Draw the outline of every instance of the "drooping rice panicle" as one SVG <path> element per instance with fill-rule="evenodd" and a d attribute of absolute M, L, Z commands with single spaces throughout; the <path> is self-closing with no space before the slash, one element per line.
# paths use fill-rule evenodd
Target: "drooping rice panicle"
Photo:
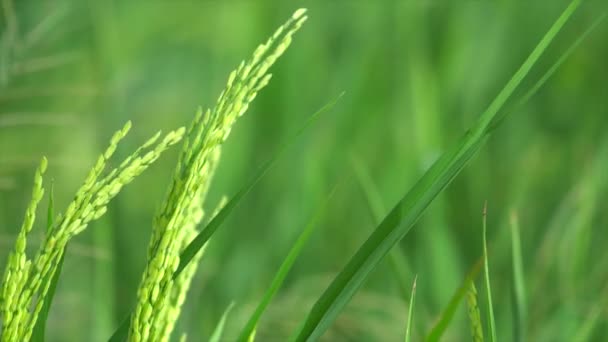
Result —
<path fill-rule="evenodd" d="M 178 317 L 181 305 L 197 263 L 190 263 L 189 269 L 174 279 L 173 275 L 179 264 L 179 254 L 192 237 L 192 229 L 187 227 L 196 227 L 203 218 L 202 204 L 219 158 L 221 145 L 228 137 L 232 126 L 239 117 L 244 114 L 259 91 L 267 85 L 271 76 L 267 71 L 290 45 L 293 35 L 301 26 L 306 19 L 305 10 L 300 9 L 263 44 L 258 47 L 249 61 L 241 63 L 237 69 L 230 74 L 225 90 L 220 94 L 215 107 L 204 112 L 199 110 L 188 130 L 180 157 L 165 199 L 154 219 L 153 230 L 148 251 L 148 262 L 138 289 L 138 301 L 131 318 L 129 333 L 129 341 L 167 341 Z M 183 290 L 175 293 L 174 288 L 178 282 Z"/>
<path fill-rule="evenodd" d="M 17 240 L 14 253 L 14 263 L 9 264 L 3 287 L 2 309 L 4 318 L 1 337 L 3 341 L 25 341 L 30 339 L 40 313 L 47 300 L 47 296 L 55 274 L 60 266 L 68 240 L 85 230 L 89 223 L 101 217 L 106 212 L 108 203 L 128 184 L 146 169 L 170 146 L 180 141 L 184 132 L 183 128 L 169 133 L 158 143 L 159 134 L 148 141 L 132 155 L 126 158 L 118 168 L 112 170 L 102 179 L 107 160 L 113 155 L 119 143 L 126 135 L 130 129 L 132 123 L 128 122 L 123 128 L 114 134 L 107 149 L 99 157 L 64 214 L 56 217 L 52 226 L 48 227 L 44 240 L 35 257 L 29 261 L 25 253 L 26 237 L 33 227 L 36 205 L 43 195 L 42 182 L 42 175 L 47 166 L 44 158 L 35 178 L 34 195 L 26 215 L 26 219 Z"/>

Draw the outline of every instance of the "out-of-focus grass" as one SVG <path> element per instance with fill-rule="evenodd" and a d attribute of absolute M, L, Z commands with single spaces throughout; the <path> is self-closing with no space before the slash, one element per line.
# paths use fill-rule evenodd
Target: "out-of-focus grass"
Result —
<path fill-rule="evenodd" d="M 209 200 L 211 212 L 223 194 L 233 193 L 252 175 L 251 170 L 267 158 L 311 112 L 343 90 L 347 93 L 332 114 L 325 116 L 252 192 L 210 245 L 178 327 L 194 341 L 210 335 L 230 301 L 237 302 L 224 331 L 239 331 L 261 298 L 290 244 L 334 183 L 350 171 L 350 151 L 355 153 L 368 170 L 383 203 L 390 208 L 445 148 L 469 126 L 568 2 L 533 2 L 344 1 L 307 1 L 311 20 L 291 50 L 277 64 L 273 81 L 228 140 Z M 524 327 L 528 340 L 553 341 L 586 328 L 606 282 L 605 254 L 607 216 L 601 205 L 607 199 L 605 133 L 608 126 L 605 79 L 608 74 L 608 27 L 604 22 L 576 49 L 541 90 L 500 128 L 488 145 L 438 199 L 400 247 L 418 277 L 414 331 L 428 332 L 479 255 L 480 237 L 476 224 L 482 202 L 487 199 L 493 209 L 488 219 L 492 287 L 497 333 L 504 341 L 512 332 L 510 208 L 519 212 L 528 312 Z M 64 207 L 111 131 L 129 118 L 134 120 L 133 142 L 140 141 L 161 127 L 165 131 L 185 124 L 196 106 L 212 104 L 229 70 L 297 6 L 275 1 L 194 2 L 90 1 L 65 0 L 52 2 L 14 1 L 20 41 L 28 42 L 15 59 L 20 65 L 70 55 L 48 68 L 13 74 L 0 90 L 0 265 L 13 242 L 28 198 L 31 176 L 41 155 L 49 156 L 49 175 L 55 180 L 56 207 Z M 171 152 L 116 199 L 105 218 L 71 244 L 48 323 L 50 341 L 104 340 L 131 307 L 145 259 L 151 217 L 166 188 L 176 152 Z M 320 226 L 257 327 L 259 340 L 289 336 L 314 300 L 375 226 L 365 196 L 354 182 L 337 194 Z M 401 340 L 406 307 L 391 267 L 381 265 L 325 337 L 329 340 Z M 587 1 L 544 57 L 559 56 L 607 5 L 599 1 Z M 470 335 L 465 311 L 462 307 L 443 336 L 457 341 Z M 595 341 L 606 339 L 607 324 L 599 318 L 584 335 Z M 556 58 L 541 58 L 538 71 L 546 70 Z M 117 154 L 133 150 L 127 143 Z M 0 29 L 6 32 L 5 16 Z"/>

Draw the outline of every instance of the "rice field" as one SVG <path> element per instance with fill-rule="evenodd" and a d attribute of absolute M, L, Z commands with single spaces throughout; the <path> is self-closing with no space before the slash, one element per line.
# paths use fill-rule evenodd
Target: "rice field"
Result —
<path fill-rule="evenodd" d="M 1 341 L 10 341 L 604 341 L 608 336 L 608 266 L 605 201 L 608 194 L 608 104 L 605 80 L 608 75 L 608 6 L 601 1 L 503 2 L 379 1 L 310 1 L 291 4 L 273 1 L 29 1 L 2 0 L 0 39 L 0 236 L 3 275 L 0 297 Z"/>

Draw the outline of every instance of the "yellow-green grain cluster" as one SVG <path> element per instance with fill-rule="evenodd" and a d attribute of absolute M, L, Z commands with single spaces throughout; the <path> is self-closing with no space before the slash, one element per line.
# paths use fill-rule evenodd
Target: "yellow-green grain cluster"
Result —
<path fill-rule="evenodd" d="M 15 244 L 15 248 L 9 255 L 3 281 L 0 310 L 3 318 L 2 340 L 12 335 L 16 331 L 21 320 L 20 315 L 21 315 L 19 294 L 23 291 L 27 284 L 28 280 L 28 275 L 32 265 L 31 260 L 28 260 L 26 254 L 27 236 L 32 230 L 35 219 L 37 206 L 44 194 L 44 190 L 42 185 L 44 173 L 47 167 L 47 159 L 43 158 L 34 176 L 34 183 L 31 200 L 26 211 L 25 218 Z"/>
<path fill-rule="evenodd" d="M 474 281 L 469 281 L 468 291 L 466 296 L 467 310 L 470 323 L 472 337 L 472 341 L 477 342 L 482 342 L 484 341 L 482 325 L 481 320 L 480 313 L 477 301 L 477 290 L 473 282 Z"/>
<path fill-rule="evenodd" d="M 241 63 L 237 69 L 230 74 L 225 90 L 221 93 L 214 108 L 203 111 L 199 109 L 186 135 L 183 149 L 166 196 L 154 219 L 153 230 L 148 252 L 148 262 L 139 286 L 137 306 L 132 316 L 129 332 L 129 341 L 168 341 L 200 257 L 200 253 L 177 278 L 173 280 L 173 275 L 179 264 L 179 254 L 191 240 L 197 232 L 195 228 L 201 221 L 203 216 L 202 205 L 215 168 L 219 159 L 221 145 L 228 137 L 232 127 L 237 118 L 244 114 L 259 91 L 267 85 L 271 77 L 268 70 L 284 52 L 291 43 L 292 36 L 300 27 L 307 18 L 304 10 L 300 9 L 263 44 L 258 47 L 249 61 Z"/>
<path fill-rule="evenodd" d="M 108 160 L 114 153 L 119 143 L 127 134 L 131 126 L 129 121 L 121 130 L 114 134 L 107 149 L 100 156 L 65 212 L 54 219 L 54 224 L 49 228 L 36 256 L 32 259 L 28 259 L 25 252 L 28 233 L 32 230 L 37 206 L 44 193 L 42 185 L 42 177 L 47 165 L 46 159 L 43 159 L 35 175 L 32 200 L 26 212 L 25 220 L 17 239 L 15 249 L 10 255 L 4 278 L 2 290 L 1 312 L 3 317 L 1 341 L 29 341 L 39 314 L 46 300 L 53 276 L 57 270 L 68 242 L 71 238 L 84 230 L 90 222 L 99 218 L 106 212 L 108 203 L 119 193 L 122 188 L 145 170 L 170 146 L 180 141 L 184 133 L 184 128 L 168 133 L 159 143 L 160 133 L 157 134 L 128 157 L 116 168 L 110 171 L 102 178 Z"/>

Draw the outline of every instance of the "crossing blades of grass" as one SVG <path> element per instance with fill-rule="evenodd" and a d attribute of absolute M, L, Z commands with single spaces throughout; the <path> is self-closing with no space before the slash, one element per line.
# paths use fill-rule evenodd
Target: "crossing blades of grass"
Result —
<path fill-rule="evenodd" d="M 326 104 L 308 118 L 305 122 L 295 133 L 290 139 L 282 143 L 275 154 L 260 167 L 255 175 L 230 199 L 205 227 L 190 243 L 183 251 L 180 256 L 180 262 L 178 267 L 173 276 L 173 280 L 180 274 L 199 251 L 224 222 L 226 219 L 238 205 L 243 198 L 257 183 L 289 148 L 293 145 L 312 123 L 316 121 L 320 115 L 334 107 L 334 106 L 345 93 L 341 93 L 338 97 Z M 111 336 L 108 342 L 122 342 L 127 340 L 130 317 L 130 313 Z"/>
<path fill-rule="evenodd" d="M 447 307 L 442 312 L 439 319 L 425 339 L 426 342 L 436 342 L 440 340 L 453 318 L 460 304 L 470 288 L 470 284 L 477 276 L 482 267 L 483 257 L 482 255 L 471 268 L 465 278 L 461 286 L 459 287 L 450 300 Z"/>
<path fill-rule="evenodd" d="M 394 245 L 404 237 L 429 205 L 462 169 L 483 145 L 487 138 L 491 124 L 506 102 L 575 10 L 580 5 L 580 0 L 574 0 L 569 5 L 555 22 L 522 65 L 473 126 L 461 139 L 458 143 L 444 153 L 418 181 L 408 193 L 402 198 L 354 255 L 314 305 L 295 337 L 295 341 L 318 340 L 365 281 L 367 277 Z"/>
<path fill-rule="evenodd" d="M 484 270 L 484 280 L 486 289 L 487 299 L 487 310 L 490 339 L 491 342 L 495 342 L 497 341 L 493 306 L 492 302 L 492 298 L 490 281 L 488 256 L 487 247 L 487 201 L 484 206 L 483 213 L 483 222 L 482 226 L 483 232 L 483 248 Z"/>
<path fill-rule="evenodd" d="M 548 70 L 544 73 L 542 77 L 538 79 L 532 87 L 508 110 L 503 111 L 497 115 L 489 130 L 491 131 L 498 127 L 502 121 L 508 114 L 516 111 L 530 100 L 546 82 L 572 54 L 580 45 L 599 25 L 606 17 L 606 13 L 602 13 L 568 48 Z"/>
<path fill-rule="evenodd" d="M 311 116 L 307 120 L 304 124 L 295 134 L 290 140 L 284 143 L 279 147 L 278 152 L 264 164 L 259 169 L 253 178 L 237 193 L 193 240 L 184 250 L 181 254 L 179 266 L 174 275 L 174 279 L 179 275 L 192 259 L 211 237 L 240 202 L 243 197 L 248 193 L 276 162 L 287 151 L 290 146 L 294 144 L 310 125 L 324 112 L 332 108 L 343 95 L 342 92 L 336 99 L 325 105 Z"/>
<path fill-rule="evenodd" d="M 225 325 L 229 314 L 234 306 L 234 302 L 232 302 L 226 309 L 222 315 L 220 319 L 210 338 L 209 337 L 209 342 L 220 342 L 222 339 L 222 337 Z"/>
<path fill-rule="evenodd" d="M 409 305 L 407 323 L 405 338 L 405 342 L 411 342 L 411 334 L 413 318 L 413 311 L 415 303 L 415 297 L 417 282 L 417 276 L 416 276 L 413 283 Z"/>
<path fill-rule="evenodd" d="M 280 288 L 304 246 L 314 231 L 329 206 L 329 202 L 335 193 L 337 186 L 334 186 L 327 198 L 319 207 L 305 228 L 298 237 L 276 274 L 269 287 L 266 291 L 262 299 L 240 334 L 237 341 L 242 342 L 252 341 L 260 318 L 267 307 Z"/>
<path fill-rule="evenodd" d="M 351 162 L 356 178 L 364 193 L 367 206 L 374 221 L 374 225 L 382 221 L 382 216 L 385 212 L 385 207 L 378 189 L 370 175 L 368 170 L 358 157 L 351 155 Z M 412 268 L 404 254 L 401 248 L 393 248 L 389 254 L 389 261 L 396 281 L 402 294 L 404 300 L 407 300 L 410 289 L 408 277 L 411 277 L 412 272 Z"/>
<path fill-rule="evenodd" d="M 512 250 L 513 283 L 514 321 L 514 336 L 516 341 L 522 342 L 525 338 L 526 304 L 526 297 L 522 256 L 519 224 L 516 212 L 512 212 L 510 219 Z"/>

